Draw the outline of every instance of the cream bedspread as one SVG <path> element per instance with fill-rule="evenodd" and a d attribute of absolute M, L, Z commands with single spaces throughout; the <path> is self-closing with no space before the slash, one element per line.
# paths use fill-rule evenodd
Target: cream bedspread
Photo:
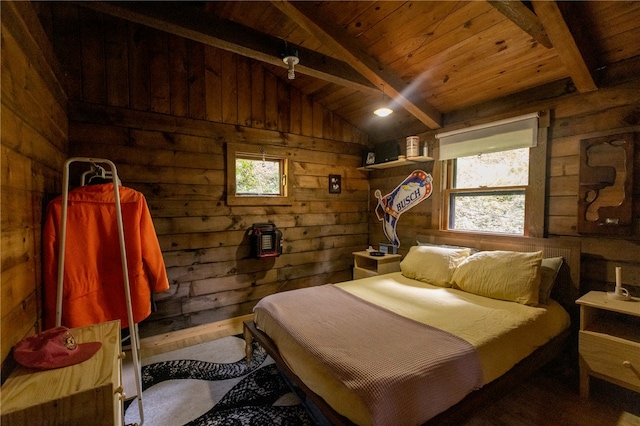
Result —
<path fill-rule="evenodd" d="M 336 284 L 339 287 L 359 297 L 404 316 L 451 333 L 467 341 L 478 349 L 484 376 L 484 384 L 489 383 L 506 372 L 522 359 L 569 327 L 569 314 L 553 299 L 547 307 L 532 307 L 513 302 L 492 299 L 450 288 L 441 288 L 404 277 L 401 272 L 379 276 Z"/>
<path fill-rule="evenodd" d="M 267 310 L 272 319 L 278 322 L 300 345 L 312 357 L 328 368 L 326 369 L 365 403 L 375 426 L 419 424 L 437 414 L 482 385 L 482 374 L 476 349 L 466 341 L 436 328 L 410 320 L 366 301 L 335 286 L 326 285 L 276 294 L 263 299 L 256 307 L 256 311 Z"/>
<path fill-rule="evenodd" d="M 503 374 L 519 361 L 563 331 L 569 324 L 569 316 L 560 305 L 554 302 L 544 309 L 491 299 L 452 289 L 436 287 L 404 277 L 400 272 L 336 284 L 336 286 L 360 298 L 411 319 L 446 331 L 467 341 L 475 347 L 479 355 L 484 385 Z M 337 411 L 359 425 L 373 424 L 372 415 L 365 401 L 327 371 L 323 363 L 309 356 L 308 352 L 264 309 L 255 309 L 255 324 L 268 334 L 278 347 L 281 355 L 290 368 L 302 379 L 309 388 L 322 397 Z"/>

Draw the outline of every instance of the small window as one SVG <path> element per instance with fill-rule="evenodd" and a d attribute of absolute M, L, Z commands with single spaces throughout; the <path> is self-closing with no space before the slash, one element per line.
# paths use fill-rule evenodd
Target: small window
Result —
<path fill-rule="evenodd" d="M 283 167 L 284 159 L 258 158 L 254 156 L 245 155 L 247 156 L 238 155 L 235 160 L 236 170 L 236 196 L 282 196 L 284 187 L 283 182 L 284 178 Z"/>
<path fill-rule="evenodd" d="M 291 205 L 291 199 L 288 181 L 291 175 L 291 169 L 288 151 L 284 148 L 242 144 L 227 144 L 227 205 Z"/>

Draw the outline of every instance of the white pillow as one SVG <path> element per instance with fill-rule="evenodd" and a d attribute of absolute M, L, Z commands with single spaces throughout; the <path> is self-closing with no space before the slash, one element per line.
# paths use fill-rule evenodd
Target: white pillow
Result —
<path fill-rule="evenodd" d="M 451 287 L 450 282 L 452 275 L 458 264 L 470 255 L 470 249 L 466 248 L 448 248 L 436 246 L 412 246 L 407 254 L 400 264 L 401 271 L 404 276 L 430 284 L 442 287 Z"/>
<path fill-rule="evenodd" d="M 534 252 L 488 251 L 481 251 L 470 256 L 460 263 L 454 272 L 451 281 L 458 288 L 464 291 L 496 299 L 512 301 L 528 305 L 538 305 L 541 275 L 540 269 L 542 258 L 542 251 Z"/>

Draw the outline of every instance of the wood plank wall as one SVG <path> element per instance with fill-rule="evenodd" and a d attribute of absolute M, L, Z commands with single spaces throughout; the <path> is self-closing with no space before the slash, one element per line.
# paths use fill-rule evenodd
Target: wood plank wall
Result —
<path fill-rule="evenodd" d="M 366 173 L 357 170 L 368 137 L 269 72 L 259 63 L 225 51 L 117 19 L 73 5 L 57 3 L 55 9 L 40 4 L 40 12 L 49 29 L 57 55 L 69 77 L 70 156 L 106 157 L 116 163 L 123 183 L 142 192 L 147 198 L 167 267 L 171 290 L 158 296 L 158 311 L 141 325 L 141 334 L 148 335 L 248 314 L 259 299 L 273 292 L 351 279 L 352 252 L 368 246 L 368 182 Z M 228 207 L 225 202 L 225 142 L 239 142 L 291 148 L 294 163 L 293 206 Z M 251 260 L 246 232 L 252 223 L 273 221 L 284 233 L 284 254 L 276 259 Z M 341 194 L 328 194 L 328 174 L 341 174 L 343 186 Z"/>
<path fill-rule="evenodd" d="M 38 17 L 27 2 L 2 2 L 1 51 L 1 172 L 0 177 L 1 207 L 1 329 L 0 336 L 2 360 L 6 359 L 13 345 L 26 336 L 39 330 L 38 322 L 41 315 L 41 228 L 43 209 L 47 201 L 47 194 L 60 190 L 62 165 L 66 157 L 68 128 L 66 108 L 67 99 L 62 85 L 63 75 L 54 57 L 52 48 L 38 21 Z"/>
<path fill-rule="evenodd" d="M 448 126 L 439 131 L 445 131 L 462 122 L 472 125 L 480 119 L 485 122 L 493 118 L 498 119 L 538 110 L 551 110 L 551 124 L 548 135 L 546 186 L 545 236 L 575 239 L 581 241 L 582 253 L 581 279 L 583 291 L 593 290 L 612 290 L 615 284 L 615 266 L 622 266 L 622 282 L 633 294 L 640 297 L 640 78 L 637 66 L 622 65 L 619 69 L 611 71 L 612 78 L 603 77 L 600 90 L 591 93 L 570 95 L 553 99 L 540 92 L 539 97 L 546 100 L 524 102 L 520 99 L 504 99 L 488 103 L 466 111 L 460 111 L 447 115 Z M 636 132 L 633 184 L 633 233 L 626 236 L 583 234 L 577 232 L 580 140 L 621 133 Z M 421 227 L 432 227 L 432 216 L 437 216 L 438 212 L 433 210 L 433 200 L 428 199 L 402 215 L 398 221 L 398 234 L 401 239 L 401 252 L 405 252 L 415 241 L 416 231 Z M 393 190 L 415 167 L 405 166 L 398 169 L 377 170 L 370 172 L 370 212 L 377 206 L 373 192 L 379 188 L 383 195 Z M 375 215 L 370 215 L 370 239 L 373 244 L 386 241 L 381 226 Z M 434 141 L 435 132 L 427 132 L 419 135 L 422 140 Z M 436 185 L 442 184 L 437 169 L 433 178 Z M 397 140 L 404 155 L 405 140 Z M 432 173 L 433 164 L 427 164 L 423 170 Z"/>
<path fill-rule="evenodd" d="M 596 92 L 572 96 L 549 104 L 553 109 L 547 183 L 548 198 L 547 209 L 548 234 L 580 238 L 582 249 L 582 284 L 584 289 L 613 289 L 615 282 L 615 266 L 623 267 L 623 283 L 636 297 L 640 295 L 640 138 L 636 138 L 634 162 L 633 191 L 634 202 L 633 211 L 633 233 L 627 236 L 599 235 L 580 235 L 577 231 L 578 180 L 580 155 L 580 141 L 588 138 L 632 132 L 640 136 L 640 78 L 629 82 L 602 88 Z"/>

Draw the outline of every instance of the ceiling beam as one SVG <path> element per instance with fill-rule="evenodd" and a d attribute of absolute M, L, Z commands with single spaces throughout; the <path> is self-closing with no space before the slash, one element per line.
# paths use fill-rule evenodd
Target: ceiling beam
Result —
<path fill-rule="evenodd" d="M 287 68 L 281 56 L 285 49 L 284 41 L 230 21 L 218 19 L 195 9 L 186 12 L 183 4 L 179 8 L 170 2 L 163 2 L 160 8 L 153 2 L 101 2 L 90 1 L 75 3 L 81 6 L 119 18 L 195 41 L 280 67 Z M 302 61 L 295 68 L 296 72 L 357 90 L 369 93 L 379 93 L 379 89 L 346 63 L 302 47 L 295 46 Z"/>
<path fill-rule="evenodd" d="M 548 48 L 553 48 L 552 44 L 540 20 L 533 11 L 530 10 L 525 4 L 520 1 L 508 0 L 487 0 L 490 5 L 500 12 L 507 18 L 531 36 L 537 42 Z"/>
<path fill-rule="evenodd" d="M 593 77 L 574 37 L 562 15 L 557 3 L 555 1 L 543 0 L 534 0 L 533 5 L 534 11 L 542 23 L 560 59 L 564 64 L 578 92 L 586 92 L 593 91 L 598 89 Z"/>
<path fill-rule="evenodd" d="M 330 49 L 338 56 L 377 87 L 384 88 L 385 93 L 391 97 L 407 111 L 431 129 L 441 128 L 442 115 L 436 108 L 424 101 L 416 98 L 415 94 L 411 93 L 411 87 L 396 75 L 384 69 L 371 57 L 364 52 L 353 37 L 348 36 L 342 29 L 328 22 L 321 22 L 314 9 L 316 7 L 314 2 L 298 2 L 294 4 L 287 1 L 271 1 L 278 9 Z"/>

